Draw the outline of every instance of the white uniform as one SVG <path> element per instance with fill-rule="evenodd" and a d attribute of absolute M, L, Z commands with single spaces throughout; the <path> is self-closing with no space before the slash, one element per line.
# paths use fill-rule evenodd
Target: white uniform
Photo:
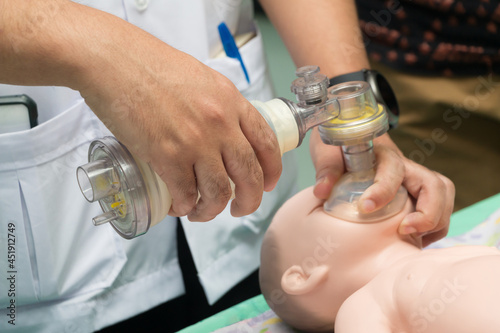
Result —
<path fill-rule="evenodd" d="M 124 240 L 108 225 L 94 228 L 90 219 L 101 212 L 98 203 L 89 204 L 81 194 L 76 179 L 76 167 L 87 162 L 87 152 L 90 141 L 110 134 L 83 101 L 78 92 L 63 87 L 27 87 L 0 85 L 0 95 L 27 94 L 38 103 L 40 125 L 30 130 L 0 135 L 0 331 L 18 330 L 24 332 L 90 332 L 123 320 L 183 294 L 184 288 L 176 252 L 175 219 L 168 217 L 144 235 L 132 240 Z M 114 14 L 140 27 L 175 47 L 192 55 L 230 78 L 247 98 L 266 101 L 274 97 L 266 70 L 261 38 L 259 34 L 240 49 L 251 80 L 248 84 L 238 61 L 230 58 L 212 58 L 221 48 L 216 25 L 225 20 L 234 34 L 257 30 L 252 19 L 251 1 L 211 0 L 156 1 L 137 0 L 80 1 Z M 191 223 L 182 218 L 183 227 L 198 271 L 198 276 L 210 303 L 214 303 L 226 292 L 258 267 L 260 246 L 263 233 L 276 209 L 295 191 L 296 171 L 292 153 L 284 155 L 284 171 L 277 187 L 272 193 L 265 193 L 261 206 L 255 214 L 239 219 L 232 218 L 227 209 L 211 223 Z M 13 318 L 15 326 L 9 323 Z"/>

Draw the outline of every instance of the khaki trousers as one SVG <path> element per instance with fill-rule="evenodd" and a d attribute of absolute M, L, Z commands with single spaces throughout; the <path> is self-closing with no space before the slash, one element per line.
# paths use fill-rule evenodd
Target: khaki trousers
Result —
<path fill-rule="evenodd" d="M 389 133 L 391 137 L 407 157 L 450 178 L 456 187 L 455 211 L 500 192 L 500 76 L 486 75 L 469 78 L 452 78 L 419 76 L 402 73 L 380 64 L 371 64 L 373 68 L 384 74 L 395 91 L 400 108 L 400 125 Z"/>

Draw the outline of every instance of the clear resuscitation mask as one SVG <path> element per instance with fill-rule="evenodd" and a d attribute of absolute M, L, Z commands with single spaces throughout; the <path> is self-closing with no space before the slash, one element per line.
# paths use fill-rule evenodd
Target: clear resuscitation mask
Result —
<path fill-rule="evenodd" d="M 170 193 L 166 185 L 148 164 L 135 157 L 119 142 L 113 137 L 105 137 L 92 142 L 89 148 L 88 163 L 77 168 L 77 178 L 82 193 L 89 202 L 98 201 L 103 211 L 102 214 L 93 218 L 93 224 L 98 225 L 109 223 L 123 238 L 130 239 L 146 233 L 152 226 L 158 223 L 168 214 L 172 201 Z M 366 82 L 356 82 L 353 88 L 338 89 L 334 87 L 328 88 L 328 78 L 320 73 L 318 66 L 307 66 L 298 69 L 296 73 L 298 77 L 292 84 L 291 89 L 297 97 L 297 103 L 281 98 L 277 98 L 266 102 L 252 101 L 253 106 L 258 110 L 276 135 L 281 154 L 294 149 L 300 145 L 308 130 L 321 124 L 320 131 L 323 142 L 331 144 L 339 144 L 349 148 L 355 142 L 371 141 L 374 137 L 387 131 L 387 126 L 382 126 L 375 131 L 377 135 L 373 134 L 373 125 L 366 125 L 368 117 L 364 112 L 369 109 L 365 100 L 369 97 L 370 88 Z M 356 172 L 353 178 L 345 181 L 346 185 L 335 188 L 325 210 L 337 216 L 339 204 L 350 203 L 351 210 L 346 219 L 356 217 L 355 209 L 357 196 L 353 194 L 373 182 L 373 177 Z M 353 161 L 357 161 L 368 154 L 364 151 L 357 154 Z M 366 120 L 351 122 L 360 117 Z M 363 183 L 361 187 L 352 185 Z M 350 140 L 355 136 L 356 140 Z"/>

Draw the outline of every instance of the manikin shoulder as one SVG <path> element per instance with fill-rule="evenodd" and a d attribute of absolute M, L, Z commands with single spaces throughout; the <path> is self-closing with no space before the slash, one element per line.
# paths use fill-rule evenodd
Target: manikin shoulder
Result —
<path fill-rule="evenodd" d="M 500 318 L 496 314 L 500 307 L 500 251 L 494 248 L 475 246 L 466 246 L 446 249 L 426 250 L 419 254 L 397 263 L 379 274 L 362 288 L 348 298 L 341 307 L 337 316 L 335 332 L 372 332 L 376 333 L 399 332 L 456 332 L 500 332 Z"/>
<path fill-rule="evenodd" d="M 335 322 L 334 333 L 363 333 L 367 332 L 376 333 L 390 333 L 394 332 L 393 328 L 400 326 L 388 312 L 384 305 L 387 300 L 386 296 L 379 298 L 369 288 L 363 287 L 353 294 L 343 303 L 338 312 Z"/>

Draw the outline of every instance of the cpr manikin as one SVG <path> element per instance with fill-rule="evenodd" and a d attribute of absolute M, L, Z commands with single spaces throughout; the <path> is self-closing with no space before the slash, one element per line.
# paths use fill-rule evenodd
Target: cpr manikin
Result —
<path fill-rule="evenodd" d="M 260 283 L 262 292 L 269 305 L 284 321 L 297 328 L 307 331 L 334 331 L 338 333 L 363 333 L 416 332 L 441 333 L 500 332 L 500 318 L 498 314 L 500 298 L 500 251 L 486 246 L 464 246 L 451 248 L 422 250 L 420 237 L 400 236 L 397 230 L 404 216 L 415 209 L 409 197 L 402 211 L 388 218 L 371 222 L 351 222 L 325 214 L 324 203 L 313 195 L 312 188 L 308 188 L 288 200 L 277 213 L 263 240 L 261 256 Z"/>

